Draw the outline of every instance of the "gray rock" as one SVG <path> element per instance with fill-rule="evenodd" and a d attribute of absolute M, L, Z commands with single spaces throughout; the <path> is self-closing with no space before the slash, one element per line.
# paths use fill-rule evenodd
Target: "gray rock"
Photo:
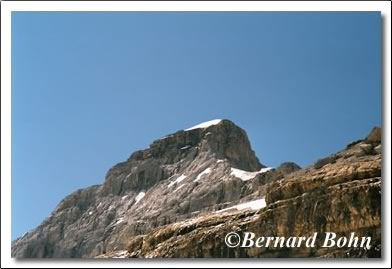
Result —
<path fill-rule="evenodd" d="M 276 169 L 284 175 L 288 175 L 289 174 L 297 171 L 301 169 L 301 167 L 297 164 L 293 162 L 285 162 L 283 163 Z"/>
<path fill-rule="evenodd" d="M 328 164 L 331 164 L 335 162 L 338 157 L 336 155 L 332 155 L 327 157 L 326 157 L 319 160 L 314 164 L 314 168 L 318 169 L 323 167 L 324 166 Z"/>
<path fill-rule="evenodd" d="M 104 183 L 74 192 L 61 201 L 52 214 L 30 233 L 12 242 L 12 257 L 46 257 L 62 258 L 67 257 L 90 257 L 99 255 L 125 247 L 128 243 L 126 239 L 131 235 L 143 234 L 157 227 L 226 207 L 247 197 L 252 197 L 258 193 L 258 187 L 263 184 L 263 180 L 244 181 L 231 175 L 231 168 L 254 172 L 266 167 L 259 162 L 252 149 L 245 131 L 228 120 L 223 120 L 218 124 L 203 128 L 186 131 L 182 130 L 153 142 L 148 148 L 134 152 L 127 161 L 115 165 L 107 172 Z"/>
<path fill-rule="evenodd" d="M 382 152 L 382 148 L 381 144 L 377 146 L 374 148 L 374 149 L 377 154 L 381 154 Z"/>
<path fill-rule="evenodd" d="M 202 238 L 207 238 L 214 248 L 205 248 L 201 254 L 206 257 L 222 255 L 222 244 L 216 241 L 216 235 L 227 232 L 219 225 L 223 224 L 230 228 L 234 224 L 255 225 L 259 231 L 282 231 L 285 235 L 293 231 L 312 231 L 324 226 L 326 213 L 331 225 L 336 225 L 336 229 L 342 231 L 347 227 L 349 231 L 356 230 L 380 235 L 380 212 L 381 143 L 381 132 L 375 128 L 367 138 L 350 144 L 345 149 L 320 160 L 310 167 L 302 169 L 294 163 L 284 163 L 277 168 L 262 173 L 256 172 L 265 167 L 260 163 L 252 150 L 246 132 L 226 119 L 217 124 L 204 128 L 177 132 L 153 142 L 147 149 L 136 151 L 124 162 L 115 165 L 107 173 L 103 184 L 79 190 L 69 195 L 60 202 L 50 216 L 36 228 L 12 242 L 12 257 L 18 258 L 116 257 L 162 257 L 171 256 L 176 257 L 199 256 L 193 252 L 201 250 L 192 246 Z M 267 205 L 262 216 L 255 211 L 222 217 L 217 211 L 245 201 L 257 199 L 264 197 Z M 348 212 L 356 212 L 358 206 L 365 210 L 366 222 L 362 220 L 362 214 L 354 214 L 354 221 L 341 212 L 342 207 Z M 251 172 L 254 178 L 246 180 L 237 177 L 233 172 L 233 168 Z M 183 236 L 198 227 L 195 239 Z M 244 256 L 263 256 L 263 253 L 249 253 Z M 182 247 L 173 247 L 170 242 L 179 243 Z M 310 256 L 307 251 L 295 254 Z M 157 252 L 158 242 L 165 242 L 160 245 L 161 250 Z M 240 251 L 236 254 L 239 258 L 244 254 Z M 321 251 L 316 256 L 327 255 Z M 286 253 L 274 253 L 280 257 Z"/>
<path fill-rule="evenodd" d="M 370 144 L 360 144 L 359 146 L 364 153 L 366 155 L 371 154 L 371 153 L 373 150 L 373 146 Z"/>
<path fill-rule="evenodd" d="M 367 141 L 373 143 L 381 143 L 381 138 L 382 140 L 381 134 L 382 136 L 381 128 L 379 127 L 374 127 L 369 134 L 365 139 Z"/>

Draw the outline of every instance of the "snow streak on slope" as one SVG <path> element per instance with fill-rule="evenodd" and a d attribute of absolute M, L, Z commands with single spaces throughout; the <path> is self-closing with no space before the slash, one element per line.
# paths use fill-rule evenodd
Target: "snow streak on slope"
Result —
<path fill-rule="evenodd" d="M 217 211 L 216 212 L 216 213 L 220 213 L 226 211 L 234 209 L 239 210 L 247 209 L 256 210 L 263 208 L 266 206 L 266 203 L 264 198 L 260 199 L 243 203 L 224 209 Z"/>
<path fill-rule="evenodd" d="M 145 196 L 145 192 L 140 192 L 136 197 L 135 199 L 136 201 L 135 205 L 136 204 Z"/>
<path fill-rule="evenodd" d="M 260 170 L 255 172 L 251 172 L 242 170 L 235 168 L 231 168 L 231 175 L 235 176 L 235 177 L 239 178 L 244 181 L 246 181 L 252 179 L 258 174 L 264 173 L 272 169 L 272 167 L 266 167 L 268 168 L 263 168 Z"/>
<path fill-rule="evenodd" d="M 199 181 L 203 175 L 208 174 L 211 172 L 211 168 L 208 168 L 206 169 L 199 174 L 194 181 L 195 182 Z"/>
<path fill-rule="evenodd" d="M 169 188 L 175 184 L 176 182 L 177 184 L 183 181 L 186 177 L 183 173 L 180 177 L 179 177 L 174 181 L 170 182 L 169 186 L 168 184 L 168 188 Z"/>

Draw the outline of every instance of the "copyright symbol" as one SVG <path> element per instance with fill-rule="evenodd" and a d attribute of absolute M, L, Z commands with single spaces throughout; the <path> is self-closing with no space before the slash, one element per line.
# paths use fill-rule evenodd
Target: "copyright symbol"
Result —
<path fill-rule="evenodd" d="M 226 235 L 225 240 L 226 245 L 231 248 L 237 247 L 240 243 L 240 237 L 237 233 L 233 232 L 231 232 Z"/>

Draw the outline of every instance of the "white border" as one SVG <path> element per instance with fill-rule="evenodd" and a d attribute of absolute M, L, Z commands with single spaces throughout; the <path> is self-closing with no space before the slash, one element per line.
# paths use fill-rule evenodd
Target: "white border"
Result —
<path fill-rule="evenodd" d="M 85 1 L 73 2 L 57 1 L 53 2 L 43 1 L 28 2 L 16 1 L 1 2 L 1 158 L 1 247 L 1 267 L 89 267 L 127 267 L 131 266 L 144 267 L 158 266 L 164 268 L 168 267 L 173 268 L 186 266 L 191 267 L 215 267 L 219 266 L 230 267 L 255 267 L 266 266 L 271 267 L 310 268 L 323 266 L 334 267 L 391 267 L 391 228 L 391 191 L 390 187 L 391 173 L 390 167 L 391 145 L 391 86 L 390 82 L 391 62 L 391 6 L 390 2 L 375 1 L 357 2 L 350 1 L 324 2 L 291 1 L 279 2 L 222 2 L 178 2 L 174 1 L 162 2 L 89 2 Z M 177 262 L 169 260 L 99 261 L 85 262 L 85 260 L 30 260 L 22 262 L 11 258 L 11 172 L 11 68 L 11 11 L 381 11 L 384 19 L 383 29 L 384 41 L 383 48 L 384 73 L 383 100 L 384 107 L 383 122 L 384 133 L 383 142 L 384 156 L 383 179 L 383 242 L 383 254 L 385 257 L 381 260 L 332 260 L 276 259 L 226 260 L 219 259 L 197 260 L 181 260 Z"/>
<path fill-rule="evenodd" d="M 383 1 L 341 1 L 337 2 L 333 1 L 264 1 L 260 2 L 252 1 L 182 1 L 133 1 L 131 2 L 117 1 L 32 1 L 7 1 L 5 5 L 7 10 L 18 11 L 383 11 L 387 15 L 388 4 Z"/>

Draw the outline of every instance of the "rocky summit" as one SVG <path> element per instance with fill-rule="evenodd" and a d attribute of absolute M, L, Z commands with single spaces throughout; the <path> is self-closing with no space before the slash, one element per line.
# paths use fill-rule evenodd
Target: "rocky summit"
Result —
<path fill-rule="evenodd" d="M 286 162 L 275 168 L 267 167 L 259 162 L 250 145 L 246 132 L 229 120 L 214 120 L 169 135 L 155 141 L 147 148 L 133 153 L 126 161 L 115 165 L 107 173 L 103 184 L 78 190 L 64 198 L 49 216 L 36 228 L 12 242 L 12 256 L 18 258 L 81 258 L 192 257 L 381 257 L 381 128 L 374 128 L 367 138 L 350 143 L 345 149 L 326 157 L 303 169 L 293 162 Z M 355 232 L 359 236 L 369 236 L 373 239 L 370 247 L 339 247 L 323 248 L 317 243 L 315 247 L 281 248 L 258 248 L 228 247 L 224 237 L 232 231 L 242 234 L 248 230 L 258 235 L 279 236 L 307 236 L 316 232 L 320 234 L 330 231 L 342 236 Z"/>

